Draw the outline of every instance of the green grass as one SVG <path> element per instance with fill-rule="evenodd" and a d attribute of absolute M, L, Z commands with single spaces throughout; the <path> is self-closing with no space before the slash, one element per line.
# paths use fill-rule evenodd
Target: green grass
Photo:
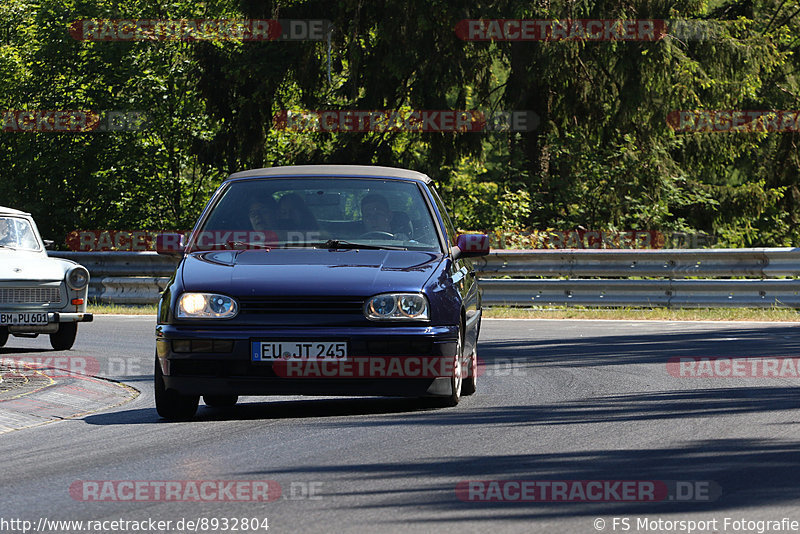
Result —
<path fill-rule="evenodd" d="M 655 308 L 651 309 L 635 308 L 597 308 L 575 307 L 536 307 L 526 308 L 504 307 L 484 308 L 483 316 L 489 318 L 552 319 L 591 319 L 614 320 L 656 320 L 689 321 L 772 321 L 794 322 L 800 321 L 800 315 L 795 309 L 779 308 L 764 309 L 752 308 L 724 308 L 678 309 Z"/>
<path fill-rule="evenodd" d="M 95 303 L 90 301 L 87 306 L 87 312 L 99 315 L 107 314 L 128 315 L 155 315 L 157 312 L 157 304 L 147 305 L 129 305 L 101 304 Z"/>
<path fill-rule="evenodd" d="M 717 308 L 672 310 L 663 308 L 646 309 L 636 308 L 597 308 L 575 307 L 536 307 L 526 308 L 504 307 L 484 308 L 483 316 L 489 318 L 552 319 L 581 319 L 626 320 L 719 321 L 767 321 L 790 322 L 800 321 L 800 315 L 795 309 L 778 308 L 766 309 L 744 308 Z M 134 315 L 156 315 L 157 305 L 115 305 L 99 304 L 90 302 L 87 311 L 98 315 L 109 314 Z"/>

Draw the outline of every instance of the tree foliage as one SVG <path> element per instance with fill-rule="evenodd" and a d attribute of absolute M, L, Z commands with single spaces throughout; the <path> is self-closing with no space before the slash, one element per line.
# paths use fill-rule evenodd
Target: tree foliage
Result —
<path fill-rule="evenodd" d="M 7 110 L 82 110 L 146 112 L 147 128 L 137 131 L 74 133 L 0 132 L 0 204 L 32 211 L 46 236 L 59 239 L 73 229 L 185 228 L 192 224 L 208 197 L 226 175 L 245 168 L 310 163 L 375 164 L 415 168 L 435 178 L 460 227 L 486 230 L 534 228 L 636 229 L 711 233 L 730 246 L 781 246 L 797 244 L 800 233 L 800 159 L 797 133 L 678 133 L 669 128 L 665 117 L 675 110 L 798 110 L 799 21 L 791 3 L 774 0 L 627 0 L 541 0 L 532 3 L 507 0 L 343 0 L 331 1 L 173 0 L 6 0 L 0 7 L 0 108 Z M 329 41 L 258 42 L 216 41 L 90 42 L 70 38 L 69 24 L 83 18 L 129 19 L 134 18 L 195 19 L 205 18 L 328 19 L 335 25 Z M 272 116 L 284 109 L 423 110 L 531 110 L 541 119 L 536 130 L 521 132 L 299 132 L 276 129 Z M 691 19 L 712 22 L 716 33 L 709 39 L 666 38 L 652 42 L 549 41 L 545 42 L 463 41 L 453 31 L 458 20 L 482 18 L 571 19 Z"/>

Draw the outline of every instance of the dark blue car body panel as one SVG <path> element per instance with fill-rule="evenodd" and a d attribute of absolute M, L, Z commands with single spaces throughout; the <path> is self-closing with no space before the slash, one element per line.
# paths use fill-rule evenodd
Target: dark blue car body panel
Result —
<path fill-rule="evenodd" d="M 442 252 L 353 249 L 277 248 L 213 252 L 190 252 L 183 257 L 160 300 L 157 330 L 157 353 L 167 388 L 186 395 L 276 395 L 299 394 L 322 395 L 396 395 L 407 396 L 446 395 L 450 393 L 449 378 L 378 379 L 314 378 L 289 379 L 275 375 L 269 363 L 251 361 L 251 342 L 261 340 L 346 340 L 351 357 L 413 356 L 453 358 L 461 335 L 464 355 L 469 356 L 476 347 L 480 324 L 480 295 L 471 260 L 451 257 L 450 250 L 455 238 L 448 219 L 440 213 L 441 202 L 426 180 L 374 174 L 374 178 L 415 181 L 435 214 L 442 243 Z M 429 302 L 430 321 L 379 322 L 366 319 L 362 304 L 373 295 L 389 292 L 424 293 Z M 236 298 L 241 308 L 236 318 L 219 320 L 188 320 L 175 317 L 176 301 L 183 292 L 213 292 Z M 175 340 L 213 343 L 202 352 L 175 352 Z M 224 183 L 201 214 L 198 229 L 218 198 Z M 264 179 L 261 174 L 250 170 L 247 176 L 226 181 Z M 267 175 L 285 179 L 292 173 Z M 332 173 L 331 178 L 348 175 Z"/>

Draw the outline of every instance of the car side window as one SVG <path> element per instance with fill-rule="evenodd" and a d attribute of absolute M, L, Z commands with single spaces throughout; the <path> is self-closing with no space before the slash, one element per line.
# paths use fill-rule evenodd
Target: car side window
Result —
<path fill-rule="evenodd" d="M 31 226 L 27 221 L 17 220 L 17 234 L 18 244 L 20 248 L 28 250 L 35 250 L 39 248 L 38 243 Z"/>
<path fill-rule="evenodd" d="M 450 219 L 444 204 L 435 188 L 431 185 L 430 188 L 431 192 L 438 210 L 442 217 L 447 235 L 448 242 L 450 246 L 454 246 L 456 242 L 456 230 Z"/>
<path fill-rule="evenodd" d="M 4 217 L 0 219 L 0 245 L 10 246 L 24 250 L 39 250 L 39 244 L 30 223 L 26 220 L 12 217 Z"/>

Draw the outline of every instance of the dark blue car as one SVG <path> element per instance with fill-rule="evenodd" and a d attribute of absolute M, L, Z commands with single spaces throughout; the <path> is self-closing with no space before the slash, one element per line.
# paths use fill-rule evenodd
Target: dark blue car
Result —
<path fill-rule="evenodd" d="M 481 296 L 470 257 L 488 254 L 488 237 L 480 234 L 457 235 L 441 200 L 427 175 L 408 170 L 368 166 L 299 166 L 252 170 L 233 174 L 215 192 L 186 243 L 177 233 L 158 236 L 158 252 L 183 257 L 159 302 L 155 372 L 155 401 L 158 414 L 169 419 L 190 419 L 196 412 L 200 395 L 210 407 L 234 406 L 240 395 L 350 395 L 429 397 L 434 404 L 452 406 L 476 390 L 477 344 L 481 318 Z"/>

